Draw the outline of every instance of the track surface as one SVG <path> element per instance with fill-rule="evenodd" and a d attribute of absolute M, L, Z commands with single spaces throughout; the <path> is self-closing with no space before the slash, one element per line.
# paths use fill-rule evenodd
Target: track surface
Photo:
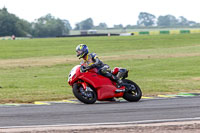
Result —
<path fill-rule="evenodd" d="M 133 103 L 122 101 L 124 102 L 113 102 L 97 103 L 92 105 L 88 105 L 80 103 L 76 104 L 70 103 L 65 103 L 46 105 L 41 105 L 17 106 L 19 107 L 9 106 L 11 107 L 0 106 L 0 128 L 8 128 L 18 126 L 32 126 L 43 125 L 76 124 L 99 123 L 127 122 L 135 122 L 152 120 L 177 119 L 188 120 L 188 118 L 199 120 L 200 116 L 200 95 L 195 97 L 186 97 L 174 98 L 152 99 L 142 99 L 138 102 L 133 102 Z"/>

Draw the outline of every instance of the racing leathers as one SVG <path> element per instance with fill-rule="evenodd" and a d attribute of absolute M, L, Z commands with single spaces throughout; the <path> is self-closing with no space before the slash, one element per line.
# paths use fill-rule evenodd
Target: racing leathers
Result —
<path fill-rule="evenodd" d="M 106 64 L 105 64 L 99 59 L 95 53 L 90 53 L 88 54 L 84 57 L 82 62 L 80 63 L 82 64 L 86 64 L 83 66 L 85 66 L 87 70 L 94 68 L 97 68 L 98 72 L 97 73 L 103 76 L 107 77 L 113 81 L 115 81 L 118 85 L 119 87 L 122 81 L 114 75 L 111 72 L 110 67 Z"/>

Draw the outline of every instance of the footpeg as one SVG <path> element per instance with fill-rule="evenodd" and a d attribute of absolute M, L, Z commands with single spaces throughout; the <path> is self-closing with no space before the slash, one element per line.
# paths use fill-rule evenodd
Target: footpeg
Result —
<path fill-rule="evenodd" d="M 117 89 L 116 88 L 115 93 L 118 93 L 125 92 L 125 89 Z"/>

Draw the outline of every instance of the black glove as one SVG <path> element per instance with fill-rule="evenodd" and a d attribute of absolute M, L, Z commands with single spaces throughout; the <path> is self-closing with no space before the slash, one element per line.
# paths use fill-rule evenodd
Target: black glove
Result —
<path fill-rule="evenodd" d="M 81 66 L 81 69 L 80 67 L 81 72 L 86 72 L 87 71 L 85 66 Z"/>
<path fill-rule="evenodd" d="M 87 70 L 91 69 L 91 66 L 88 66 L 84 68 Z"/>

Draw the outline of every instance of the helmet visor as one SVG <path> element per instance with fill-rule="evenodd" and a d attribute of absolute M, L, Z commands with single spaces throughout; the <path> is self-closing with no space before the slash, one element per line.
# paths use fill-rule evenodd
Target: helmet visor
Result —
<path fill-rule="evenodd" d="M 75 52 L 77 53 L 77 57 L 81 55 L 82 53 L 82 51 L 78 50 Z"/>

